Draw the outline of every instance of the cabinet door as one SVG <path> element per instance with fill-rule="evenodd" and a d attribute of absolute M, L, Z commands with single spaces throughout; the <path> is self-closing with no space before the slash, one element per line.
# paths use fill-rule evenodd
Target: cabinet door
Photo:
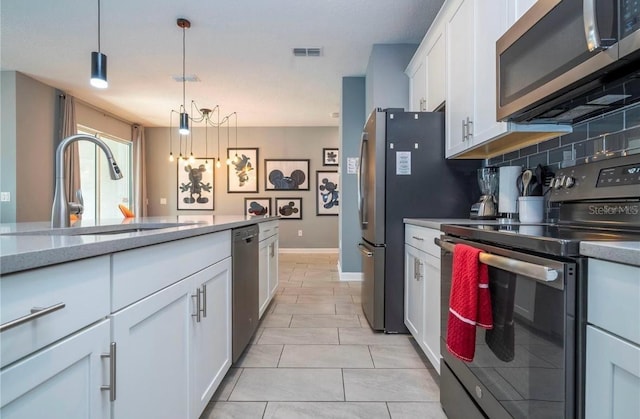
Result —
<path fill-rule="evenodd" d="M 446 134 L 446 157 L 459 153 L 467 148 L 466 129 L 462 126 L 467 123 L 467 118 L 473 118 L 473 108 L 474 54 L 473 45 L 474 1 L 470 0 L 456 1 L 453 7 L 454 11 L 447 23 L 446 30 L 447 58 L 446 63 L 447 78 L 446 87 L 447 91 Z"/>
<path fill-rule="evenodd" d="M 269 303 L 270 286 L 269 283 L 269 251 L 270 245 L 268 239 L 260 241 L 259 246 L 259 317 L 261 318 Z"/>
<path fill-rule="evenodd" d="M 4 419 L 16 419 L 45 417 L 49 418 L 82 419 L 90 418 L 94 419 L 110 417 L 109 391 L 101 391 L 101 386 L 109 384 L 108 366 L 109 358 L 101 359 L 101 353 L 109 353 L 109 320 L 104 320 L 99 323 L 75 334 L 3 369 L 0 375 L 0 416 Z"/>
<path fill-rule="evenodd" d="M 503 33 L 510 27 L 519 19 L 535 4 L 537 0 L 509 0 L 506 2 L 507 20 L 507 26 L 504 30 Z"/>
<path fill-rule="evenodd" d="M 426 355 L 439 374 L 440 372 L 440 309 L 441 303 L 440 288 L 441 278 L 440 259 L 428 254 L 424 254 L 423 257 L 421 267 L 424 277 L 424 331 L 422 345 Z"/>
<path fill-rule="evenodd" d="M 112 407 L 114 418 L 185 418 L 189 409 L 188 389 L 189 385 L 189 343 L 192 315 L 195 311 L 192 296 L 192 281 L 182 280 L 112 315 L 112 336 L 117 345 L 117 397 Z"/>
<path fill-rule="evenodd" d="M 629 342 L 604 332 L 592 326 L 587 326 L 586 380 L 585 401 L 585 415 L 587 419 L 612 419 L 635 418 L 640 410 L 640 358 L 640 347 Z"/>
<path fill-rule="evenodd" d="M 514 0 L 483 0 L 480 5 L 476 2 L 474 26 L 474 43 L 475 53 L 474 74 L 474 94 L 473 139 L 473 145 L 478 144 L 506 132 L 507 126 L 505 122 L 497 122 L 496 103 L 496 41 L 507 28 L 507 20 L 506 3 Z"/>
<path fill-rule="evenodd" d="M 420 262 L 423 253 L 411 246 L 405 245 L 405 324 L 418 343 L 422 341 L 424 312 L 423 291 L 424 284 L 423 271 L 420 267 Z"/>
<path fill-rule="evenodd" d="M 410 76 L 410 111 L 427 111 L 427 105 L 426 101 L 427 95 L 427 73 L 426 56 L 420 58 L 418 65 L 414 72 Z"/>
<path fill-rule="evenodd" d="M 200 322 L 195 316 L 191 318 L 192 329 L 190 345 L 191 349 L 190 365 L 191 383 L 190 392 L 191 404 L 190 417 L 197 419 L 205 408 L 231 365 L 231 327 L 232 323 L 231 298 L 231 258 L 228 258 L 199 272 L 191 277 L 194 290 L 200 290 L 201 306 Z"/>
<path fill-rule="evenodd" d="M 435 39 L 427 54 L 427 111 L 433 111 L 443 103 L 446 99 L 446 53 L 445 36 L 444 27 L 440 32 L 435 33 Z"/>
<path fill-rule="evenodd" d="M 270 240 L 269 265 L 269 302 L 273 298 L 277 291 L 279 280 L 278 264 L 279 262 L 279 242 L 278 235 L 274 235 Z"/>

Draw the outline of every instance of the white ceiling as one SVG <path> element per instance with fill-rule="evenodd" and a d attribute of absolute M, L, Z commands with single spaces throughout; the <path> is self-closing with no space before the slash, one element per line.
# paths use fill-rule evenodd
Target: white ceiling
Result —
<path fill-rule="evenodd" d="M 364 76 L 372 44 L 419 43 L 444 0 L 228 0 L 224 1 L 166 0 L 102 0 L 101 51 L 108 56 L 108 90 L 98 90 L 89 85 L 91 51 L 97 50 L 97 0 L 2 0 L 0 5 L 1 25 L 0 63 L 2 70 L 17 70 L 127 120 L 149 126 L 168 126 L 171 108 L 177 111 L 182 101 L 182 84 L 171 78 L 182 73 L 182 30 L 176 24 L 176 18 L 188 18 L 192 25 L 186 32 L 186 75 L 196 74 L 201 81 L 186 84 L 187 108 L 192 99 L 201 107 L 221 106 L 223 116 L 236 110 L 239 126 L 337 126 L 339 121 L 330 114 L 340 111 L 341 78 L 345 76 Z M 322 47 L 323 57 L 293 57 L 293 47 Z"/>

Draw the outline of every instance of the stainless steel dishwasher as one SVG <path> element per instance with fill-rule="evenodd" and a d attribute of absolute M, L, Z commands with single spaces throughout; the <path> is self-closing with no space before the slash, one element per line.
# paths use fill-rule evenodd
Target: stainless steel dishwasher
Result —
<path fill-rule="evenodd" d="M 258 256 L 259 230 L 257 224 L 246 227 L 233 229 L 232 264 L 233 268 L 232 281 L 232 359 L 233 363 L 237 362 L 257 328 L 259 318 L 258 314 L 259 308 L 259 265 Z"/>

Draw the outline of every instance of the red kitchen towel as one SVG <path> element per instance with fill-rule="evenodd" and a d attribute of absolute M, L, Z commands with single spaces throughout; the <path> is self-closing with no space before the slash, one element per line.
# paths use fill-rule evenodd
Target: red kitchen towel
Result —
<path fill-rule="evenodd" d="M 447 332 L 447 348 L 455 356 L 467 362 L 472 362 L 475 351 L 476 325 L 488 329 L 493 329 L 493 323 L 489 287 L 488 266 L 478 261 L 481 250 L 464 244 L 456 244 L 453 253 L 453 265 L 452 284 L 450 296 Z"/>

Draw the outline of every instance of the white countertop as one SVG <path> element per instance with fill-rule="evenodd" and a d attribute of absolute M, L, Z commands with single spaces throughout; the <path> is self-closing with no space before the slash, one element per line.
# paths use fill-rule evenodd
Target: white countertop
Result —
<path fill-rule="evenodd" d="M 580 243 L 580 254 L 586 256 L 609 261 L 622 263 L 636 266 L 640 266 L 640 241 L 622 242 L 592 242 L 586 241 Z"/>
<path fill-rule="evenodd" d="M 0 274 L 4 274 L 111 253 L 124 250 L 206 234 L 277 219 L 279 217 L 252 217 L 241 215 L 181 215 L 177 216 L 134 218 L 114 220 L 104 220 L 99 223 L 80 221 L 64 231 L 72 233 L 80 231 L 90 233 L 94 230 L 107 226 L 126 229 L 141 225 L 169 223 L 190 223 L 173 227 L 115 234 L 61 235 L 62 229 L 50 229 L 50 222 L 37 222 L 6 224 L 0 224 Z M 13 235 L 11 234 L 41 231 L 43 235 Z"/>

